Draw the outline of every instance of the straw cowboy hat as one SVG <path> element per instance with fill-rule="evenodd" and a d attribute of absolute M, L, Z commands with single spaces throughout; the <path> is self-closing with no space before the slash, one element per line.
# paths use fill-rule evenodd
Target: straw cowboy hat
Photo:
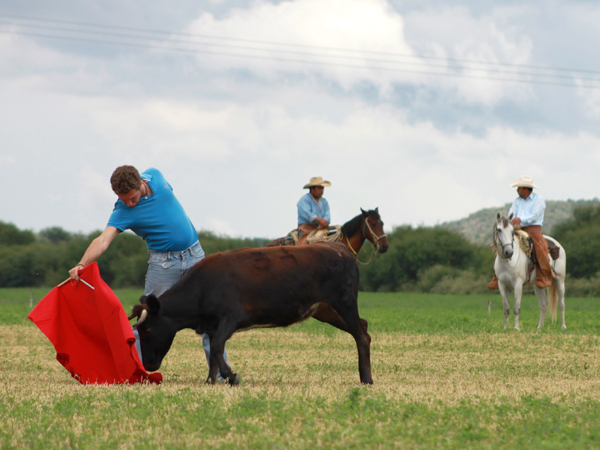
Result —
<path fill-rule="evenodd" d="M 309 182 L 302 188 L 305 189 L 312 187 L 319 186 L 328 187 L 332 184 L 328 181 L 324 181 L 322 177 L 312 177 Z"/>
<path fill-rule="evenodd" d="M 528 176 L 521 176 L 520 178 L 512 183 L 511 183 L 510 187 L 520 187 L 535 188 L 539 189 L 539 187 L 533 184 L 533 178 Z"/>

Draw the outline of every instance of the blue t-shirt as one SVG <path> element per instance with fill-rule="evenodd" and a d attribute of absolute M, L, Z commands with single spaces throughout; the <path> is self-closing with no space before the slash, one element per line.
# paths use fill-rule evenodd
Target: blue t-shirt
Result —
<path fill-rule="evenodd" d="M 321 197 L 318 203 L 309 192 L 300 198 L 297 204 L 298 212 L 298 225 L 305 224 L 318 224 L 315 220 L 318 216 L 330 222 L 330 208 L 326 198 Z"/>
<path fill-rule="evenodd" d="M 119 199 L 116 203 L 107 226 L 112 226 L 122 231 L 130 229 L 136 234 L 144 239 L 149 249 L 161 251 L 183 251 L 198 241 L 198 235 L 193 225 L 179 202 L 173 193 L 173 189 L 158 169 L 150 168 L 140 175 L 146 181 L 152 190 L 153 194 L 145 197 L 141 197 L 137 205 L 133 207 L 128 207 Z"/>

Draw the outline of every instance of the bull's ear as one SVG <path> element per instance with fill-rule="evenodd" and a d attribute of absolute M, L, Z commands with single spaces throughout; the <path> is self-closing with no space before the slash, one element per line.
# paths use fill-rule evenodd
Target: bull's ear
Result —
<path fill-rule="evenodd" d="M 140 300 L 140 304 L 145 305 L 146 303 L 147 298 L 144 294 L 142 297 L 141 295 L 139 302 Z"/>
<path fill-rule="evenodd" d="M 146 303 L 148 307 L 150 315 L 158 315 L 160 308 L 160 303 L 156 296 L 152 294 L 146 297 Z"/>

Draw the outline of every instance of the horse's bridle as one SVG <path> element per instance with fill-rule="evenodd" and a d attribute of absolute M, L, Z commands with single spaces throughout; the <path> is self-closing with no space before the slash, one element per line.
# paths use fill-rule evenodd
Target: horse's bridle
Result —
<path fill-rule="evenodd" d="M 365 217 L 362 232 L 364 239 L 367 239 L 366 232 L 366 228 L 370 231 L 374 246 L 368 262 L 364 263 L 358 259 L 358 254 L 353 248 L 347 236 L 345 236 L 346 241 L 350 250 L 354 254 L 356 261 L 364 265 L 369 264 L 372 259 L 374 255 L 379 249 L 379 241 L 388 236 L 385 234 L 380 235 L 382 236 L 377 236 L 372 229 L 368 222 L 368 217 Z"/>
<path fill-rule="evenodd" d="M 505 247 L 510 245 L 514 254 L 514 245 L 515 235 L 514 230 L 512 234 L 512 239 L 510 244 L 503 244 L 501 239 L 498 233 L 498 230 L 496 226 L 495 231 L 495 240 L 500 244 L 501 248 L 500 254 L 503 259 L 511 259 L 509 258 L 504 257 L 504 249 Z"/>
<path fill-rule="evenodd" d="M 518 257 L 516 263 L 512 266 L 510 265 L 509 260 L 513 257 L 511 256 L 510 258 L 504 257 L 504 248 L 509 245 L 511 246 L 514 256 L 514 251 L 515 233 L 513 229 L 512 235 L 512 239 L 510 244 L 503 244 L 502 241 L 499 236 L 498 231 L 496 226 L 494 229 L 494 236 L 495 240 L 499 242 L 501 247 L 501 251 L 497 253 L 499 253 L 501 258 L 507 261 L 507 263 L 509 267 L 516 267 L 519 261 L 521 252 L 518 253 Z"/>
<path fill-rule="evenodd" d="M 372 241 L 377 250 L 379 250 L 379 241 L 384 238 L 388 238 L 386 234 L 382 234 L 381 236 L 377 236 L 372 229 L 369 223 L 368 222 L 368 217 L 365 217 L 362 233 L 364 238 L 367 239 L 367 237 L 365 231 L 367 228 L 371 234 L 373 241 Z"/>

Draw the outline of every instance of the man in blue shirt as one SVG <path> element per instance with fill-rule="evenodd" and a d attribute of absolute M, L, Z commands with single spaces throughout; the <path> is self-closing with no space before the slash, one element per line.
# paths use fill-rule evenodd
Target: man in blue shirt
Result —
<path fill-rule="evenodd" d="M 509 211 L 509 216 L 513 213 L 512 223 L 515 227 L 519 227 L 528 233 L 533 243 L 539 266 L 537 268 L 536 286 L 543 289 L 548 287 L 552 284 L 553 272 L 551 268 L 548 256 L 548 247 L 542 232 L 542 227 L 546 205 L 542 197 L 533 192 L 533 188 L 539 188 L 533 184 L 533 178 L 526 176 L 521 176 L 518 180 L 512 183 L 510 187 L 517 187 L 517 193 L 520 195 L 514 201 Z M 498 278 L 494 276 L 493 280 L 486 286 L 491 289 L 498 289 Z"/>
<path fill-rule="evenodd" d="M 111 186 L 118 198 L 105 230 L 102 234 L 92 241 L 78 264 L 68 272 L 72 279 L 79 280 L 79 270 L 99 258 L 108 248 L 115 237 L 122 232 L 129 229 L 146 241 L 149 253 L 149 264 L 145 284 L 145 296 L 152 294 L 158 297 L 183 277 L 192 266 L 203 259 L 205 255 L 194 226 L 176 197 L 171 186 L 158 169 L 150 168 L 140 175 L 135 167 L 126 165 L 116 168 L 111 177 Z M 205 334 L 203 338 L 203 345 L 208 362 L 210 348 L 210 338 Z M 141 350 L 139 346 L 139 339 L 136 339 L 136 347 L 141 360 Z"/>
<path fill-rule="evenodd" d="M 302 188 L 309 189 L 308 193 L 301 197 L 297 204 L 298 212 L 298 221 L 299 239 L 297 245 L 301 245 L 305 243 L 309 233 L 316 229 L 327 229 L 330 222 L 330 209 L 327 200 L 323 198 L 324 188 L 332 185 L 329 181 L 324 181 L 322 177 L 312 177 L 309 182 Z"/>

